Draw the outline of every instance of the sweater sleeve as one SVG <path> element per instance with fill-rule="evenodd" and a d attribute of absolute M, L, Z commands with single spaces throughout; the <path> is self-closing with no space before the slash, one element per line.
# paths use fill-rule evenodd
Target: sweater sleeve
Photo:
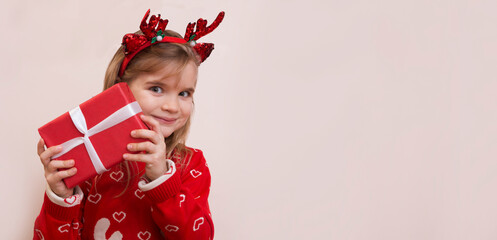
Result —
<path fill-rule="evenodd" d="M 80 187 L 75 187 L 76 193 L 73 195 L 65 199 L 58 197 L 47 185 L 47 189 L 41 211 L 35 222 L 33 240 L 64 239 L 73 240 L 80 239 L 80 230 L 82 227 L 82 222 L 80 221 L 81 215 L 81 202 L 84 196 L 84 195 Z"/>
<path fill-rule="evenodd" d="M 174 169 L 170 176 L 161 184 L 150 189 L 143 187 L 143 183 L 139 185 L 147 197 L 152 203 L 152 217 L 167 239 L 213 239 L 214 230 L 208 203 L 208 197 L 210 188 L 211 176 L 205 159 L 201 151 L 194 149 L 194 153 L 188 164 L 182 171 Z"/>

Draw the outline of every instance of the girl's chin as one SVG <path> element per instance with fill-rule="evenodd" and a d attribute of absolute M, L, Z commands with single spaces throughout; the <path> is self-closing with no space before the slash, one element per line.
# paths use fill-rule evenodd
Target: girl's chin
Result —
<path fill-rule="evenodd" d="M 165 139 L 166 138 L 170 136 L 174 132 L 169 129 L 164 129 L 164 127 L 162 127 L 161 131 Z"/>
<path fill-rule="evenodd" d="M 172 133 L 168 132 L 169 133 L 164 133 L 163 131 L 163 135 L 165 139 L 166 138 L 170 136 L 171 136 Z"/>

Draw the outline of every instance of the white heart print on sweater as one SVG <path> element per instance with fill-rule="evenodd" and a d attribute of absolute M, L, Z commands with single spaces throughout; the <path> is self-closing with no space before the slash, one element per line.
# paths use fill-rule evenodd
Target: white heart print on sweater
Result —
<path fill-rule="evenodd" d="M 194 223 L 193 230 L 194 231 L 200 230 L 199 229 L 201 224 L 202 225 L 204 223 L 204 219 L 205 218 L 201 217 L 197 219 L 196 219 Z"/>
<path fill-rule="evenodd" d="M 123 172 L 119 170 L 120 171 L 112 172 L 110 175 L 111 178 L 117 182 L 119 182 L 124 176 L 124 172 Z"/>
<path fill-rule="evenodd" d="M 102 196 L 100 196 L 102 195 L 97 193 L 95 194 L 89 195 L 87 199 L 90 202 L 94 204 L 97 204 L 100 200 Z"/>
<path fill-rule="evenodd" d="M 179 227 L 172 225 L 168 225 L 164 228 L 169 232 L 177 232 L 179 229 Z"/>
<path fill-rule="evenodd" d="M 73 196 L 65 198 L 64 201 L 66 203 L 70 205 L 73 205 L 77 200 L 77 195 L 73 195 Z"/>
<path fill-rule="evenodd" d="M 146 240 L 150 239 L 151 235 L 151 233 L 147 231 L 143 232 L 139 232 L 138 235 L 137 235 L 140 240 Z"/>
<path fill-rule="evenodd" d="M 126 213 L 122 211 L 120 212 L 115 212 L 113 213 L 113 217 L 116 221 L 120 223 L 122 221 L 123 221 L 126 216 Z"/>
<path fill-rule="evenodd" d="M 144 196 L 143 190 L 142 192 L 140 189 L 136 189 L 136 191 L 134 193 L 137 198 L 142 199 Z"/>
<path fill-rule="evenodd" d="M 190 172 L 193 177 L 196 178 L 198 177 L 203 173 L 194 169 L 193 168 Z"/>
<path fill-rule="evenodd" d="M 58 229 L 60 233 L 69 232 L 69 228 L 72 226 L 68 223 L 67 224 L 61 225 Z"/>

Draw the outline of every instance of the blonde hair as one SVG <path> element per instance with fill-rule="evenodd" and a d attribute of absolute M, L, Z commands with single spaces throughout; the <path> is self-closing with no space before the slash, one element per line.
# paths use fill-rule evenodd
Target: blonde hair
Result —
<path fill-rule="evenodd" d="M 122 76 L 118 76 L 119 70 L 125 56 L 123 46 L 118 49 L 110 62 L 105 74 L 103 90 L 107 89 L 117 83 L 122 82 L 130 83 L 141 74 L 148 73 L 154 73 L 169 65 L 173 66 L 173 71 L 171 75 L 181 72 L 190 61 L 194 62 L 197 67 L 200 64 L 199 57 L 188 43 L 184 44 L 172 43 L 158 43 L 144 49 L 134 56 L 127 66 Z M 184 126 L 174 132 L 165 139 L 166 147 L 166 157 L 170 159 L 173 154 L 178 156 L 176 163 L 179 169 L 183 169 L 188 163 L 185 159 L 188 154 L 192 152 L 185 146 L 187 135 L 189 131 L 191 120 L 189 116 Z M 120 166 L 127 168 L 128 181 L 125 189 L 120 195 L 124 193 L 128 187 L 133 177 L 131 168 L 137 167 L 129 166 L 129 162 L 125 161 Z M 165 30 L 165 35 L 168 36 L 182 38 L 181 35 L 171 30 Z M 136 34 L 144 35 L 141 31 L 136 32 Z"/>

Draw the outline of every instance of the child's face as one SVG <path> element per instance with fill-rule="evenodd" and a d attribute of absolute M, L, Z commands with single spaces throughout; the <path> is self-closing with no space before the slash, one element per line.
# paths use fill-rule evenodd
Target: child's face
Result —
<path fill-rule="evenodd" d="M 193 108 L 193 94 L 195 89 L 197 77 L 197 67 L 194 63 L 190 61 L 181 72 L 175 75 L 170 75 L 171 67 L 166 67 L 162 70 L 151 74 L 141 74 L 130 82 L 129 86 L 134 96 L 141 107 L 144 115 L 152 116 L 160 123 L 162 134 L 166 137 L 170 136 L 173 132 L 183 127 L 190 116 Z"/>

